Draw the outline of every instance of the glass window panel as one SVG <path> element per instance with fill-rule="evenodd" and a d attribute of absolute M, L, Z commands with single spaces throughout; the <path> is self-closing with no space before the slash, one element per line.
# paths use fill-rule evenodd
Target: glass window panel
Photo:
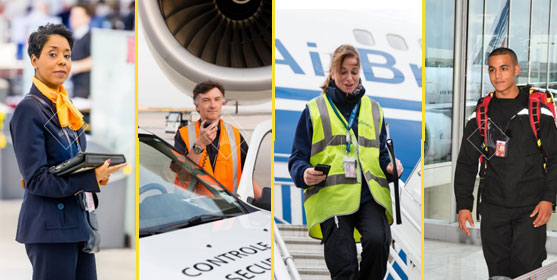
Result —
<path fill-rule="evenodd" d="M 453 82 L 454 46 L 454 18 L 455 8 L 454 1 L 434 0 L 426 0 L 426 14 L 428 15 L 425 19 L 426 28 L 425 39 L 425 91 L 425 126 L 426 132 L 425 139 L 424 162 L 430 169 L 436 169 L 439 165 L 450 166 L 452 134 Z M 428 181 L 429 185 L 425 186 L 424 192 L 425 218 L 449 220 L 451 199 L 450 176 L 448 180 Z"/>
<path fill-rule="evenodd" d="M 483 0 L 472 0 L 469 2 L 468 11 L 469 15 L 468 19 L 467 44 L 466 79 L 466 101 L 465 116 L 470 115 L 475 109 L 476 101 L 480 98 L 481 94 L 482 74 L 484 57 L 483 46 Z"/>
<path fill-rule="evenodd" d="M 548 85 L 550 89 L 557 89 L 557 1 L 553 0 L 552 2 L 551 15 L 550 19 L 551 21 L 550 38 L 550 42 L 549 49 L 550 47 L 549 58 L 550 72 L 549 81 Z"/>
<path fill-rule="evenodd" d="M 428 16 L 426 19 L 426 39 L 425 43 L 426 51 L 426 56 L 425 60 L 426 68 L 426 92 L 425 96 L 426 108 L 426 133 L 425 164 L 450 161 L 451 129 L 451 124 L 450 119 L 452 115 L 453 61 L 454 35 L 454 3 L 450 1 L 431 0 L 427 0 L 426 4 L 427 14 L 437 16 Z M 437 124 L 442 121 L 442 125 Z"/>
<path fill-rule="evenodd" d="M 535 16 L 532 19 L 531 39 L 530 50 L 530 79 L 529 83 L 535 86 L 545 88 L 547 79 L 547 59 L 549 23 L 549 6 L 550 0 L 534 0 L 533 2 L 532 11 Z"/>
<path fill-rule="evenodd" d="M 484 7 L 484 1 L 480 0 L 470 0 L 468 8 L 467 53 L 466 66 L 466 92 L 465 101 L 466 99 L 464 122 L 474 110 L 478 99 L 482 96 L 485 91 L 481 81 L 486 82 L 482 77 L 483 73 L 486 69 L 487 50 L 492 43 L 492 46 L 503 44 L 505 40 L 493 36 L 496 29 L 500 35 L 507 30 L 500 25 L 498 30 L 492 23 L 502 15 L 502 11 L 496 12 L 500 7 L 498 5 L 505 2 L 498 1 Z M 483 18 L 484 9 L 492 11 Z M 492 33 L 486 33 L 485 30 L 492 30 Z M 475 206 L 473 214 L 475 217 Z M 473 196 L 476 197 L 476 192 Z M 489 78 L 487 80 L 489 84 Z"/>
<path fill-rule="evenodd" d="M 488 1 L 485 1 L 484 35 L 484 55 L 482 71 L 483 79 L 482 95 L 485 95 L 494 90 L 489 78 L 489 75 L 487 71 L 487 60 L 488 56 L 495 48 L 506 47 L 508 22 L 508 15 L 509 11 L 508 0 L 492 0 Z"/>
<path fill-rule="evenodd" d="M 551 7 L 551 11 L 549 37 L 549 66 L 549 70 L 548 88 L 553 90 L 554 96 L 557 92 L 557 75 L 557 0 L 552 0 Z M 552 230 L 553 232 L 557 231 L 557 219 L 554 217 L 551 218 L 547 225 L 547 230 L 551 232 Z"/>
<path fill-rule="evenodd" d="M 528 50 L 529 30 L 530 8 L 530 1 L 511 1 L 510 17 L 509 46 L 517 55 L 518 61 L 521 66 L 521 70 L 517 82 L 519 84 L 528 84 Z"/>

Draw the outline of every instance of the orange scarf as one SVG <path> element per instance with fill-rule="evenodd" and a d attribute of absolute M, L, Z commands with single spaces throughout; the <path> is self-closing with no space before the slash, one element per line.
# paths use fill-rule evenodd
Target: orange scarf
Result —
<path fill-rule="evenodd" d="M 32 81 L 39 91 L 51 101 L 55 103 L 58 117 L 61 127 L 65 127 L 70 126 L 73 130 L 77 130 L 82 127 L 84 123 L 82 114 L 72 103 L 64 87 L 60 85 L 58 90 L 52 89 L 47 86 L 34 76 Z"/>

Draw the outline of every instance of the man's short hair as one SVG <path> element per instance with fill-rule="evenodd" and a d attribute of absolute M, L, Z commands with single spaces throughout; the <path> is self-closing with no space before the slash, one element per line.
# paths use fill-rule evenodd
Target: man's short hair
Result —
<path fill-rule="evenodd" d="M 83 3 L 79 3 L 75 5 L 71 8 L 82 8 L 84 10 L 85 14 L 91 18 L 93 18 L 95 16 L 95 12 L 94 11 L 92 6 L 91 8 L 91 5 Z"/>
<path fill-rule="evenodd" d="M 52 24 L 50 23 L 43 26 L 41 26 L 34 32 L 29 36 L 28 45 L 28 54 L 30 58 L 34 55 L 39 58 L 43 48 L 46 43 L 49 39 L 51 35 L 59 35 L 67 39 L 71 50 L 72 49 L 74 40 L 71 31 L 62 24 Z"/>
<path fill-rule="evenodd" d="M 196 100 L 198 95 L 206 93 L 210 90 L 217 87 L 222 94 L 224 98 L 225 92 L 224 87 L 219 83 L 214 81 L 208 80 L 210 81 L 203 82 L 196 85 L 193 90 L 193 98 L 195 102 Z"/>
<path fill-rule="evenodd" d="M 516 53 L 512 50 L 508 48 L 502 47 L 501 47 L 494 50 L 489 54 L 488 59 L 492 57 L 492 56 L 501 55 L 510 55 L 512 60 L 515 65 L 518 65 L 518 61 Z"/>

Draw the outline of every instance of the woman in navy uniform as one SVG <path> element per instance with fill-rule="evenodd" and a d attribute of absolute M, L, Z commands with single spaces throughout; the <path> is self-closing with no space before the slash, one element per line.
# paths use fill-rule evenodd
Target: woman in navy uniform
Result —
<path fill-rule="evenodd" d="M 67 79 L 71 69 L 71 51 L 73 40 L 71 32 L 62 25 L 46 24 L 30 35 L 28 53 L 35 71 L 31 90 L 15 109 L 10 125 L 10 129 L 18 165 L 23 178 L 22 185 L 25 190 L 19 218 L 16 240 L 24 244 L 33 268 L 33 279 L 97 279 L 94 255 L 82 252 L 83 242 L 89 238 L 78 194 L 82 192 L 100 192 L 100 186 L 107 183 L 109 175 L 125 165 L 109 166 L 109 160 L 96 169 L 64 176 L 57 176 L 49 173 L 48 168 L 75 156 L 78 152 L 86 150 L 86 139 L 82 129 L 83 122 L 81 113 L 72 104 L 62 84 Z"/>

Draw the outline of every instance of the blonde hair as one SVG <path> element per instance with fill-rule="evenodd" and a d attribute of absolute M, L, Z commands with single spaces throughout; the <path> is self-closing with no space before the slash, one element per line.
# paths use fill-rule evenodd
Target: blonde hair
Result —
<path fill-rule="evenodd" d="M 342 64 L 345 58 L 355 58 L 360 66 L 360 58 L 359 54 L 355 48 L 351 45 L 347 44 L 344 44 L 337 47 L 332 56 L 329 71 L 329 73 L 326 78 L 324 83 L 322 84 L 321 88 L 325 93 L 332 79 L 331 75 L 333 71 L 339 73 L 342 69 Z"/>

